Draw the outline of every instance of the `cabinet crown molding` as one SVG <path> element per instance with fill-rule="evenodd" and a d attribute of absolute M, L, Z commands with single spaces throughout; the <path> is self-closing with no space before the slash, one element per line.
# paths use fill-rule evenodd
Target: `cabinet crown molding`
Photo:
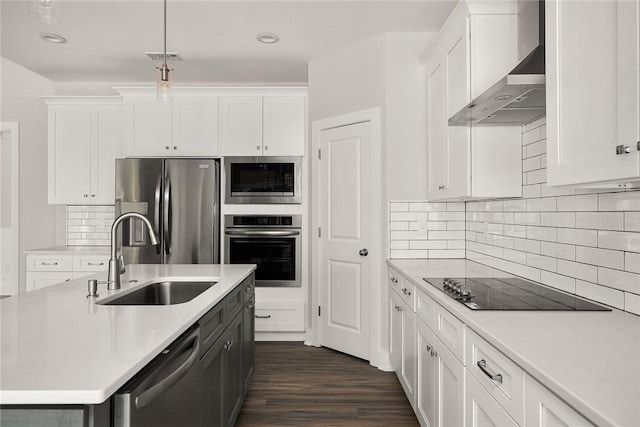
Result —
<path fill-rule="evenodd" d="M 173 88 L 175 96 L 262 96 L 277 95 L 296 96 L 294 95 L 305 96 L 308 92 L 308 88 L 304 86 L 298 86 L 276 87 L 269 86 L 259 87 L 226 87 L 200 86 L 198 87 L 177 87 Z M 156 96 L 156 86 L 151 87 L 113 87 L 122 97 L 139 96 Z"/>
<path fill-rule="evenodd" d="M 80 105 L 93 104 L 116 104 L 114 105 L 122 104 L 122 97 L 118 96 L 42 96 L 38 98 L 43 99 L 46 104 L 51 105 L 59 104 L 64 105 L 76 104 Z"/>

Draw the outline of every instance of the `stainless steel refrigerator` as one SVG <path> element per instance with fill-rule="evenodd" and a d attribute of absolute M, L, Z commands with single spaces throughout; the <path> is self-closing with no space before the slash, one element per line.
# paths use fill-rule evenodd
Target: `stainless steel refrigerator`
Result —
<path fill-rule="evenodd" d="M 219 159 L 178 159 L 136 158 L 136 159 L 116 159 L 116 195 L 115 206 L 116 216 L 126 212 L 137 212 L 147 216 L 160 240 L 160 246 L 149 245 L 148 235 L 141 221 L 134 219 L 122 222 L 119 241 L 125 264 L 154 264 L 158 263 L 175 264 L 194 264 L 219 263 L 220 233 L 220 174 Z"/>

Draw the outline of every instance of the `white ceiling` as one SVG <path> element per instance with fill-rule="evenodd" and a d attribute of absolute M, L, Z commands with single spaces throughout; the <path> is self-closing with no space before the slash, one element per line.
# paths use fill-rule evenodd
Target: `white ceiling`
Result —
<path fill-rule="evenodd" d="M 180 53 L 184 60 L 170 63 L 173 68 L 176 85 L 200 83 L 217 84 L 307 84 L 307 62 L 346 45 L 386 32 L 437 32 L 455 5 L 456 0 L 371 1 L 321 0 L 249 1 L 193 0 L 169 0 L 167 8 L 167 51 Z M 0 0 L 1 38 L 0 52 L 3 56 L 56 82 L 146 82 L 154 79 L 154 62 L 145 56 L 143 52 L 162 52 L 163 4 L 161 0 L 134 1 L 130 0 L 57 0 L 61 22 L 55 25 L 40 24 L 30 13 L 31 0 L 8 1 Z M 280 35 L 280 42 L 271 46 L 257 42 L 254 36 L 261 32 L 272 32 Z M 65 37 L 69 42 L 59 45 L 42 41 L 37 35 L 42 32 L 51 32 Z"/>

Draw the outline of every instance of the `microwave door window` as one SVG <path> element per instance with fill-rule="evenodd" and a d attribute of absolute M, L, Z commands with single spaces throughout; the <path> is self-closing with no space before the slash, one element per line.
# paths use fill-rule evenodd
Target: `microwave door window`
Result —
<path fill-rule="evenodd" d="M 236 163 L 232 164 L 231 177 L 231 189 L 232 193 L 271 193 L 294 194 L 294 168 L 292 163 Z"/>
<path fill-rule="evenodd" d="M 277 281 L 288 280 L 295 281 L 295 239 L 255 239 L 247 238 L 245 239 L 232 239 L 229 247 L 230 262 L 233 264 L 257 264 L 256 280 L 272 280 Z"/>

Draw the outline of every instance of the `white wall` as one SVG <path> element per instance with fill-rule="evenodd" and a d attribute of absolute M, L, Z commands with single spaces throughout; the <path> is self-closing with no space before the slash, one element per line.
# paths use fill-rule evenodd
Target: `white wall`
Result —
<path fill-rule="evenodd" d="M 20 289 L 22 293 L 25 288 L 25 258 L 23 252 L 29 249 L 41 248 L 64 244 L 65 211 L 63 207 L 50 206 L 47 202 L 47 106 L 38 96 L 55 94 L 55 86 L 51 81 L 5 58 L 1 58 L 0 93 L 1 97 L 0 112 L 0 121 L 19 122 L 20 131 L 20 170 L 19 206 L 20 228 L 19 244 L 20 258 Z"/>

